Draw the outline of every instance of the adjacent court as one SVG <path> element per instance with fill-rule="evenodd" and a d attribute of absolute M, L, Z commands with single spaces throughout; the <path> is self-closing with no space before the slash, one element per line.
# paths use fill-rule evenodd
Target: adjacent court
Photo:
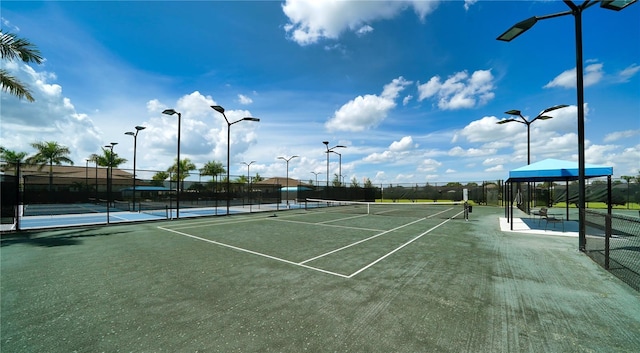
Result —
<path fill-rule="evenodd" d="M 504 211 L 497 207 L 475 207 L 468 221 L 462 218 L 460 205 L 442 205 L 410 212 L 363 211 L 362 207 L 331 207 L 213 217 L 31 232 L 1 239 L 1 347 L 6 352 L 131 351 L 190 351 L 289 352 L 312 351 L 401 352 L 481 352 L 600 351 L 637 352 L 640 346 L 640 295 L 577 250 L 575 238 L 501 232 L 498 219 Z"/>

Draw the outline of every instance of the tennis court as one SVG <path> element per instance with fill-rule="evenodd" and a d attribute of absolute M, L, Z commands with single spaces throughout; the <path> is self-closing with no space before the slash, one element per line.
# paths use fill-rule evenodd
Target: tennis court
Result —
<path fill-rule="evenodd" d="M 504 210 L 492 207 L 474 207 L 468 222 L 461 215 L 461 206 L 433 208 L 391 216 L 392 212 L 363 212 L 361 207 L 328 207 L 214 217 L 42 231 L 1 238 L 1 350 L 9 352 L 129 351 L 134 352 L 270 352 L 332 351 L 341 352 L 478 352 L 603 351 L 636 352 L 640 346 L 640 295 L 576 250 L 575 238 L 528 235 L 501 232 L 497 220 Z"/>
<path fill-rule="evenodd" d="M 401 205 L 399 211 L 397 205 L 383 203 L 379 214 L 370 214 L 366 208 L 370 205 L 366 203 L 341 203 L 340 206 L 324 207 L 314 205 L 311 211 L 292 211 L 261 218 L 252 217 L 216 219 L 205 219 L 187 224 L 164 226 L 158 227 L 159 229 L 206 243 L 216 245 L 281 262 L 341 277 L 350 278 L 365 270 L 413 242 L 435 231 L 440 227 L 452 220 L 463 220 L 463 210 L 461 204 L 427 205 Z M 406 208 L 419 209 L 414 216 Z M 400 212 L 401 216 L 388 216 L 390 212 Z"/>

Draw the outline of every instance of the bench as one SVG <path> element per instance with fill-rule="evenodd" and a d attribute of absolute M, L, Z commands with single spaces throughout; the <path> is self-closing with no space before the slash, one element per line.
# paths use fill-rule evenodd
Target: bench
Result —
<path fill-rule="evenodd" d="M 542 218 L 547 216 L 547 211 L 548 211 L 546 207 L 542 207 L 540 210 L 531 212 L 533 215 L 538 217 L 538 224 L 540 224 L 540 221 Z"/>
<path fill-rule="evenodd" d="M 549 223 L 553 223 L 555 229 L 555 225 L 558 223 L 561 223 L 562 225 L 562 231 L 564 232 L 565 230 L 564 225 L 564 221 L 562 217 L 553 216 L 549 215 L 546 215 L 542 218 L 544 218 L 546 222 L 545 225 L 545 231 L 547 230 L 548 226 Z"/>

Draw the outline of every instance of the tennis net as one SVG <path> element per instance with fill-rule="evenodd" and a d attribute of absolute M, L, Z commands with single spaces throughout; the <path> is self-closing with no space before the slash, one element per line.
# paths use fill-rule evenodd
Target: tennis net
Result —
<path fill-rule="evenodd" d="M 444 202 L 373 202 L 351 201 L 325 200 L 323 199 L 306 199 L 305 204 L 305 209 L 309 211 L 334 212 L 338 213 L 355 214 L 387 216 L 430 218 L 458 218 L 463 219 L 465 215 L 464 202 L 460 201 Z"/>

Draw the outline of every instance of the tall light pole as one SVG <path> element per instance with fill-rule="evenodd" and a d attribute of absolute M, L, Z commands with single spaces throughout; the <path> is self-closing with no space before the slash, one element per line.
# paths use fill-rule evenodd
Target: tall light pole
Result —
<path fill-rule="evenodd" d="M 341 164 L 341 153 L 339 153 L 333 150 L 332 150 L 329 152 L 337 154 L 339 157 L 339 172 L 338 177 L 340 186 L 342 186 L 342 181 Z"/>
<path fill-rule="evenodd" d="M 321 174 L 318 172 L 312 172 L 314 171 L 310 172 L 315 175 L 315 185 L 317 188 L 318 181 L 318 177 L 317 179 L 318 174 Z"/>
<path fill-rule="evenodd" d="M 117 142 L 112 142 L 108 145 L 103 146 L 110 149 L 109 162 L 109 166 L 107 170 L 107 225 L 110 221 L 110 206 L 112 190 L 112 181 L 113 159 L 113 150 L 114 146 L 118 144 Z"/>
<path fill-rule="evenodd" d="M 504 119 L 497 122 L 497 124 L 504 124 L 508 123 L 513 122 L 524 124 L 527 126 L 527 165 L 531 164 L 530 163 L 530 127 L 533 122 L 537 120 L 546 120 L 554 118 L 551 116 L 543 115 L 549 112 L 559 109 L 567 107 L 569 105 L 557 105 L 548 108 L 539 113 L 534 119 L 528 120 L 524 117 L 522 115 L 520 110 L 510 110 L 504 113 L 515 116 L 518 116 L 521 120 L 516 119 L 512 118 Z M 527 188 L 528 193 L 527 204 L 527 214 L 530 210 L 530 201 L 531 197 L 530 188 Z"/>
<path fill-rule="evenodd" d="M 173 109 L 167 109 L 162 112 L 164 114 L 171 115 L 178 114 L 178 123 L 177 146 L 177 182 L 176 205 L 176 218 L 179 219 L 179 213 L 180 191 L 180 179 L 181 175 L 180 170 L 180 148 L 181 126 L 181 114 Z"/>
<path fill-rule="evenodd" d="M 250 169 L 250 165 L 256 162 L 254 161 L 248 162 L 250 163 L 243 162 L 241 163 L 247 166 L 247 174 L 248 190 L 248 200 L 251 207 L 251 198 L 250 200 L 251 194 L 251 188 Z"/>
<path fill-rule="evenodd" d="M 323 145 L 324 143 L 326 147 L 327 161 L 326 166 L 327 172 L 326 170 L 327 178 L 326 185 L 328 190 L 329 184 L 329 153 L 333 151 L 334 149 L 339 148 L 346 148 L 346 146 L 342 145 L 337 145 L 331 148 L 328 147 L 329 143 L 328 141 L 323 141 Z"/>
<path fill-rule="evenodd" d="M 218 112 L 222 114 L 227 124 L 227 185 L 226 210 L 226 214 L 229 215 L 230 193 L 230 131 L 231 125 L 235 124 L 242 121 L 250 121 L 259 122 L 260 119 L 252 117 L 245 117 L 236 121 L 231 122 L 230 123 L 225 114 L 225 110 L 222 106 L 214 105 L 210 107 Z"/>
<path fill-rule="evenodd" d="M 552 18 L 569 15 L 573 15 L 575 23 L 576 53 L 577 108 L 578 110 L 578 120 L 577 124 L 578 134 L 578 154 L 579 188 L 578 202 L 579 214 L 579 251 L 586 251 L 585 199 L 585 153 L 584 112 L 584 95 L 582 41 L 582 12 L 598 2 L 600 2 L 602 8 L 618 11 L 636 2 L 638 0 L 605 0 L 601 1 L 593 0 L 585 0 L 582 4 L 576 5 L 572 0 L 562 0 L 571 9 L 566 11 L 542 16 L 535 16 L 522 21 L 514 25 L 496 39 L 503 41 L 510 41 L 534 26 L 538 20 L 542 20 Z"/>
<path fill-rule="evenodd" d="M 135 199 L 136 191 L 136 161 L 137 139 L 138 132 L 145 129 L 147 127 L 139 126 L 135 126 L 135 133 L 133 132 L 125 132 L 126 135 L 130 135 L 133 136 L 134 140 L 134 149 L 133 170 L 133 187 L 132 191 L 133 195 L 132 201 L 133 209 L 134 213 L 136 208 L 135 205 L 136 197 Z"/>
<path fill-rule="evenodd" d="M 87 195 L 88 193 L 88 164 L 90 160 L 91 159 L 86 158 L 85 160 L 86 164 L 85 169 L 85 188 L 87 191 Z"/>
<path fill-rule="evenodd" d="M 288 208 L 289 206 L 289 182 L 288 184 L 289 179 L 288 175 L 289 165 L 289 161 L 300 156 L 295 155 L 288 158 L 282 157 L 278 157 L 278 159 L 281 159 L 286 161 L 286 193 L 287 197 L 286 203 Z"/>

